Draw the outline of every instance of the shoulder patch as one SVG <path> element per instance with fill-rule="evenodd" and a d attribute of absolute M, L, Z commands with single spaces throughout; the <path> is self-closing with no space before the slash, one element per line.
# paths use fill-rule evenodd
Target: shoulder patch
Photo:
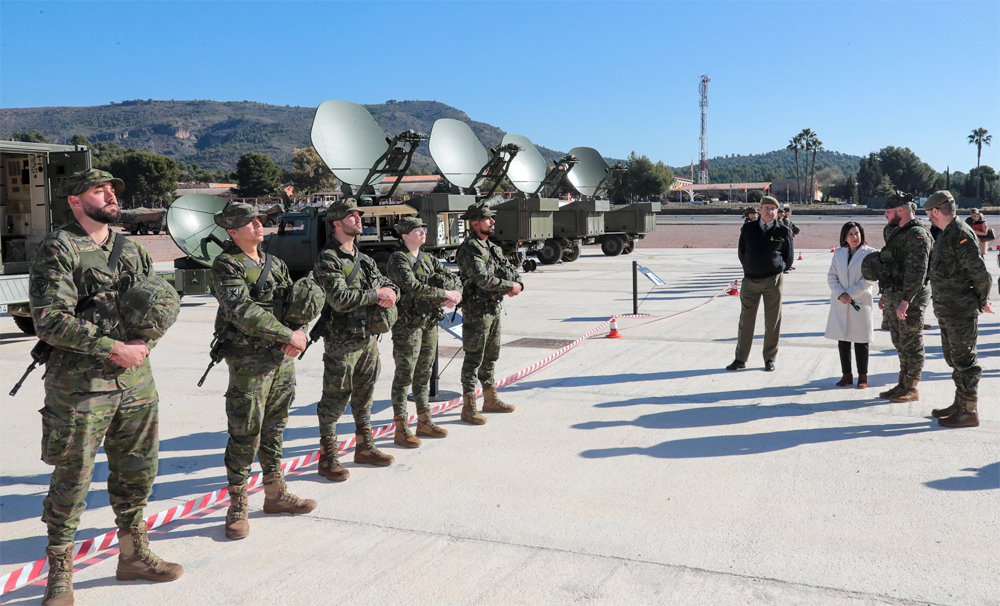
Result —
<path fill-rule="evenodd" d="M 240 299 L 240 295 L 241 287 L 237 286 L 226 287 L 226 296 L 227 300 L 232 301 L 236 301 Z"/>
<path fill-rule="evenodd" d="M 39 298 L 45 295 L 51 283 L 51 282 L 43 278 L 36 277 L 31 281 L 30 288 L 30 295 L 35 298 Z"/>
<path fill-rule="evenodd" d="M 960 240 L 959 244 L 963 244 L 967 242 L 968 240 L 968 238 L 964 238 Z"/>

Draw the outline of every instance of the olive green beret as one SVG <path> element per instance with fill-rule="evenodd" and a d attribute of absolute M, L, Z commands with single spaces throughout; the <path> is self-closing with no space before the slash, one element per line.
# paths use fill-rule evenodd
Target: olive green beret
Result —
<path fill-rule="evenodd" d="M 779 206 L 778 200 L 772 196 L 765 196 L 760 200 L 759 205 L 771 204 L 775 206 Z"/>
<path fill-rule="evenodd" d="M 111 182 L 114 188 L 116 195 L 121 195 L 125 190 L 124 184 L 122 180 L 114 177 L 111 173 L 93 168 L 77 172 L 68 177 L 57 192 L 57 196 L 64 198 L 71 195 L 79 195 L 86 192 L 92 187 L 98 184 L 106 182 Z"/>
<path fill-rule="evenodd" d="M 252 222 L 254 218 L 259 217 L 263 219 L 266 215 L 258 210 L 257 206 L 249 203 L 243 203 L 231 202 L 225 206 L 222 210 L 214 214 L 214 220 L 217 225 L 226 229 L 238 229 Z"/>
<path fill-rule="evenodd" d="M 951 193 L 946 190 L 939 190 L 930 195 L 925 202 L 923 207 L 926 211 L 937 207 L 943 204 L 954 203 L 954 199 Z"/>

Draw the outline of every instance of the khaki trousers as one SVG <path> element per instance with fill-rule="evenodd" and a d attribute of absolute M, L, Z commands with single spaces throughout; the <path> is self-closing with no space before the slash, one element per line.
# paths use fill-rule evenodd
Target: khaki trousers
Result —
<path fill-rule="evenodd" d="M 740 295 L 742 306 L 739 325 L 738 339 L 735 358 L 744 363 L 748 359 L 754 335 L 754 331 L 758 307 L 762 298 L 764 305 L 764 338 L 763 357 L 765 361 L 774 361 L 777 354 L 781 320 L 781 309 L 783 282 L 783 274 L 780 273 L 774 276 L 760 279 L 744 278 Z"/>

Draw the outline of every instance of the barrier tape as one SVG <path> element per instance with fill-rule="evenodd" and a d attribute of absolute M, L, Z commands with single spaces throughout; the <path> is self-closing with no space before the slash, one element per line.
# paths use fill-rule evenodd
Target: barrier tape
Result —
<path fill-rule="evenodd" d="M 226 500 L 228 491 L 227 486 L 146 518 L 147 530 L 152 530 L 176 520 L 187 517 Z M 609 325 L 610 319 L 596 326 L 579 338 L 526 368 L 495 383 L 498 389 L 512 384 L 538 371 L 576 347 Z M 38 579 L 48 571 L 47 557 L 34 562 L 0 577 L 0 596 L 20 588 Z M 74 563 L 83 561 L 118 544 L 117 529 L 76 544 L 73 559 Z M 302 455 L 282 464 L 281 468 L 286 475 L 319 460 L 320 454 L 318 450 L 310 454 Z M 458 406 L 463 400 L 459 397 L 432 408 L 432 414 L 443 412 Z M 373 440 L 395 431 L 395 421 L 373 430 Z M 654 320 L 658 321 L 676 317 L 703 307 L 724 293 L 719 293 L 696 307 Z M 264 472 L 259 472 L 251 476 L 248 485 L 248 491 L 261 488 Z M 337 453 L 347 454 L 356 444 L 356 436 L 340 442 Z M 615 314 L 613 318 L 628 319 L 651 318 L 650 314 Z M 412 423 L 417 420 L 417 414 L 408 416 L 407 422 Z M 476 393 L 477 398 L 483 394 L 480 388 Z"/>

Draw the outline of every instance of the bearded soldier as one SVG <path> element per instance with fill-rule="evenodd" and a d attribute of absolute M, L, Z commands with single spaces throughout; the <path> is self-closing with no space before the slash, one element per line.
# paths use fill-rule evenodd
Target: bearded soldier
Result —
<path fill-rule="evenodd" d="M 503 402 L 498 398 L 494 377 L 494 367 L 500 352 L 501 327 L 499 313 L 504 296 L 516 296 L 522 292 L 523 286 L 520 275 L 503 254 L 501 248 L 487 239 L 494 232 L 495 214 L 483 200 L 469 207 L 463 217 L 470 222 L 470 234 L 458 250 L 456 261 L 459 267 L 463 288 L 462 296 L 464 309 L 463 344 L 465 355 L 461 375 L 463 398 L 462 421 L 476 425 L 486 424 L 486 419 L 476 410 L 476 378 L 482 383 L 484 397 L 483 412 L 513 413 L 515 407 Z"/>
<path fill-rule="evenodd" d="M 49 575 L 43 605 L 73 604 L 72 564 L 74 539 L 86 501 L 98 449 L 103 445 L 108 459 L 108 492 L 119 530 L 117 534 L 121 546 L 116 573 L 117 580 L 172 581 L 183 574 L 181 565 L 164 562 L 150 550 L 143 514 L 158 468 L 158 397 L 148 358 L 149 351 L 176 316 L 178 301 L 170 319 L 160 330 L 137 339 L 121 316 L 121 299 L 129 284 L 157 280 L 149 254 L 140 244 L 108 229 L 121 216 L 116 196 L 124 191 L 123 182 L 104 171 L 91 169 L 71 174 L 58 193 L 67 200 L 75 220 L 48 235 L 39 245 L 30 269 L 30 301 L 37 337 L 53 347 L 45 378 L 45 404 L 41 411 L 43 422 L 42 460 L 53 467 L 48 496 L 44 499 L 42 520 L 47 524 Z M 169 289 L 174 301 L 177 293 Z"/>
<path fill-rule="evenodd" d="M 211 289 L 219 304 L 215 325 L 216 337 L 224 339 L 232 333 L 226 360 L 229 367 L 229 383 L 225 398 L 229 436 L 225 457 L 231 504 L 226 517 L 225 532 L 228 539 L 241 539 L 249 535 L 247 486 L 254 457 L 258 458 L 264 474 L 264 513 L 307 513 L 316 508 L 316 501 L 301 499 L 287 491 L 281 467 L 283 436 L 295 390 L 294 357 L 306 349 L 306 333 L 284 325 L 275 315 L 281 305 L 281 293 L 292 286 L 285 262 L 260 250 L 263 235 L 262 221 L 267 217 L 250 204 L 230 203 L 215 215 L 214 220 L 231 237 L 213 263 Z"/>
<path fill-rule="evenodd" d="M 411 384 L 418 415 L 416 436 L 433 437 L 446 437 L 448 432 L 432 422 L 429 401 L 429 387 L 437 346 L 437 325 L 444 317 L 443 307 L 453 308 L 461 302 L 460 283 L 455 275 L 443 267 L 437 258 L 419 249 L 426 242 L 427 226 L 420 218 L 404 217 L 394 226 L 401 240 L 399 248 L 393 253 L 388 262 L 388 278 L 400 288 L 399 318 L 393 327 L 392 334 L 395 369 L 391 395 L 396 427 L 394 443 L 411 448 L 418 447 L 422 442 L 409 430 L 406 399 L 407 391 Z"/>
<path fill-rule="evenodd" d="M 882 294 L 879 304 L 888 325 L 892 342 L 898 352 L 900 367 L 898 385 L 880 393 L 878 397 L 895 402 L 906 402 L 919 400 L 918 386 L 924 364 L 923 317 L 929 298 L 928 281 L 928 263 L 933 240 L 926 226 L 915 217 L 916 208 L 909 193 L 897 192 L 885 201 L 885 215 L 888 221 L 885 245 L 878 254 L 883 266 L 879 282 Z"/>
<path fill-rule="evenodd" d="M 933 295 L 934 310 L 940 325 L 943 356 L 948 365 L 953 368 L 953 377 L 956 387 L 955 399 L 949 407 L 931 411 L 942 427 L 975 427 L 979 425 L 978 410 L 978 386 L 982 372 L 977 360 L 978 317 L 981 312 L 991 310 L 988 294 L 992 283 L 992 279 L 979 252 L 978 238 L 969 225 L 956 218 L 956 204 L 950 192 L 944 189 L 931 195 L 924 204 L 931 222 L 942 230 L 934 244 L 930 260 L 930 282 Z"/>
<path fill-rule="evenodd" d="M 382 452 L 375 446 L 370 418 L 375 386 L 380 370 L 377 336 L 388 331 L 395 320 L 398 289 L 380 273 L 374 261 L 356 248 L 355 237 L 362 234 L 362 213 L 352 197 L 331 206 L 326 213 L 326 221 L 331 227 L 329 245 L 320 254 L 312 272 L 326 295 L 324 342 L 324 369 L 323 392 L 317 407 L 321 444 L 318 474 L 332 481 L 345 481 L 350 473 L 340 465 L 337 452 L 336 424 L 350 402 L 355 421 L 357 444 L 353 462 L 383 467 L 391 464 L 395 458 Z"/>

